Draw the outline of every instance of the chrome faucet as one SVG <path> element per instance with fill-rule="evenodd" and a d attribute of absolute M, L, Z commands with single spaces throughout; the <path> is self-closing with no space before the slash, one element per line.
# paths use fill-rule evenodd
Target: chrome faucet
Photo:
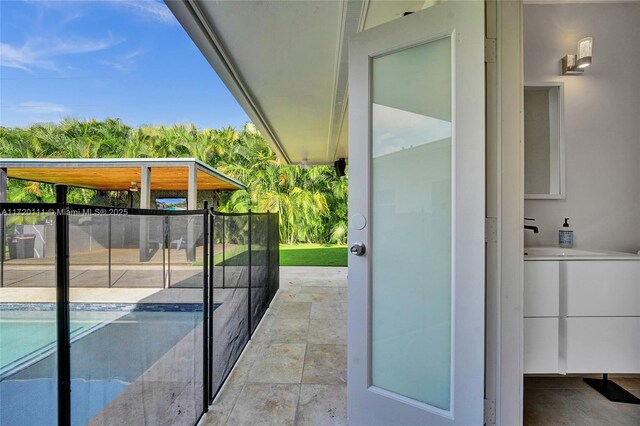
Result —
<path fill-rule="evenodd" d="M 538 234 L 539 233 L 539 229 L 538 226 L 527 224 L 525 222 L 524 229 L 527 230 L 532 230 L 534 234 Z M 525 221 L 536 221 L 535 220 L 534 218 L 528 218 L 524 217 Z"/>

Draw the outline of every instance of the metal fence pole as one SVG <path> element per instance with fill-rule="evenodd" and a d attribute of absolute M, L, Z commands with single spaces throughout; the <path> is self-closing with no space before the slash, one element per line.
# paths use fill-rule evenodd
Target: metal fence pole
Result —
<path fill-rule="evenodd" d="M 214 303 L 214 246 L 215 242 L 214 237 L 214 231 L 215 217 L 211 211 L 208 217 L 209 217 L 209 240 L 208 242 L 210 251 L 209 254 L 209 281 L 208 285 L 209 291 L 209 320 L 208 324 L 209 336 L 209 360 L 208 358 L 209 366 L 209 375 L 208 379 L 209 393 L 209 403 L 212 403 L 214 391 L 212 387 L 213 369 L 213 359 L 214 355 L 213 348 L 213 325 Z"/>
<path fill-rule="evenodd" d="M 252 214 L 249 208 L 248 215 L 248 323 L 249 339 L 251 339 L 252 333 L 252 307 L 251 300 L 252 278 Z"/>
<path fill-rule="evenodd" d="M 274 242 L 273 240 L 274 247 L 274 254 L 275 259 L 272 259 L 273 267 L 275 270 L 274 274 L 275 282 L 274 287 L 276 291 L 271 295 L 271 297 L 275 296 L 275 292 L 279 289 L 279 254 L 279 211 L 274 214 L 274 222 L 272 232 L 274 232 Z"/>
<path fill-rule="evenodd" d="M 271 215 L 269 211 L 267 211 L 266 216 L 266 226 L 265 230 L 266 236 L 266 242 L 265 247 L 266 257 L 265 261 L 266 265 L 265 302 L 265 310 L 270 304 L 271 300 L 270 296 L 271 288 L 271 280 L 272 276 L 271 265 L 271 248 L 270 215 Z"/>
<path fill-rule="evenodd" d="M 112 216 L 108 214 L 108 288 L 111 288 L 112 282 Z"/>
<path fill-rule="evenodd" d="M 0 254 L 0 287 L 3 287 L 4 283 L 4 274 L 5 252 L 6 245 L 5 230 L 5 215 L 0 213 L 0 241 L 1 239 L 0 247 L 1 245 Z"/>
<path fill-rule="evenodd" d="M 226 235 L 225 237 L 226 231 L 226 221 L 225 216 L 222 216 L 222 271 L 222 287 L 224 290 L 226 283 L 225 267 L 226 259 Z"/>
<path fill-rule="evenodd" d="M 0 260 L 0 287 L 3 287 L 4 283 L 4 272 L 5 250 L 6 241 L 5 238 L 5 216 L 3 213 L 0 217 L 0 237 L 1 241 Z M 4 168 L 0 168 L 0 203 L 7 202 L 7 168 L 3 167 Z"/>
<path fill-rule="evenodd" d="M 172 276 L 171 262 L 171 217 L 167 217 L 167 232 L 168 238 L 167 261 L 167 266 L 166 275 L 165 288 L 170 288 L 171 284 L 171 274 Z"/>
<path fill-rule="evenodd" d="M 209 291 L 209 267 L 208 263 L 209 259 L 209 252 L 208 248 L 209 236 L 208 202 L 204 200 L 203 229 L 203 349 L 203 408 L 204 412 L 208 412 L 209 396 L 210 391 L 209 387 L 210 383 L 209 358 L 209 317 L 210 313 L 209 308 L 209 302 L 210 298 Z M 195 243 L 194 245 L 194 253 L 195 251 Z"/>
<path fill-rule="evenodd" d="M 166 270 L 167 266 L 166 261 L 166 252 L 165 248 L 167 239 L 166 234 L 168 216 L 162 216 L 162 233 L 160 246 L 160 250 L 162 250 L 162 268 L 163 284 L 163 288 L 167 289 L 167 277 Z"/>
<path fill-rule="evenodd" d="M 56 306 L 57 328 L 57 347 L 58 363 L 57 367 L 58 395 L 58 426 L 70 426 L 71 420 L 70 348 L 69 323 L 69 218 L 67 212 L 67 185 L 55 185 L 56 199 L 60 209 L 56 214 Z"/>

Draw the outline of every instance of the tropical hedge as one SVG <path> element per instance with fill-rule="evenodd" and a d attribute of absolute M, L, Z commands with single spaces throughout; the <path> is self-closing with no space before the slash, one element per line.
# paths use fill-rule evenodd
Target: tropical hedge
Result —
<path fill-rule="evenodd" d="M 280 238 L 282 242 L 344 243 L 347 235 L 347 177 L 338 178 L 331 166 L 303 167 L 281 163 L 264 139 L 250 122 L 240 130 L 229 127 L 222 129 L 199 129 L 192 125 L 154 126 L 129 127 L 117 118 L 103 121 L 64 119 L 58 123 L 36 124 L 26 128 L 12 128 L 0 127 L 0 158 L 140 158 L 193 157 L 246 184 L 248 189 L 222 194 L 220 210 L 225 212 L 268 211 L 280 213 Z M 52 202 L 55 197 L 52 185 L 9 179 L 8 200 L 15 202 Z M 69 193 L 70 202 L 92 204 L 126 202 L 127 193 L 109 192 L 106 196 L 110 200 L 102 200 L 103 195 L 91 190 L 74 188 Z"/>

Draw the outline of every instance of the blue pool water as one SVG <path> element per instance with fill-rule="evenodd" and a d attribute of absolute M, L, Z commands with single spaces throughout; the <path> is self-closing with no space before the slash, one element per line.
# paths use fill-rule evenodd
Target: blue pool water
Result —
<path fill-rule="evenodd" d="M 96 305 L 73 304 L 71 308 L 71 329 L 72 425 L 84 425 L 121 393 L 198 325 L 202 322 L 202 304 Z M 1 371 L 6 372 L 0 378 L 0 425 L 55 425 L 57 421 L 57 401 L 55 335 L 55 311 L 31 306 L 0 306 L 0 325 Z"/>

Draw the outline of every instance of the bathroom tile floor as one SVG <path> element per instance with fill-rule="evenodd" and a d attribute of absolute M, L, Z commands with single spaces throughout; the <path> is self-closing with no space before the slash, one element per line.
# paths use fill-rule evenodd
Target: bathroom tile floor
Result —
<path fill-rule="evenodd" d="M 584 382 L 581 377 L 566 376 L 568 377 L 524 377 L 524 424 L 528 426 L 541 425 L 549 426 L 558 425 L 602 426 L 606 425 L 617 426 L 640 426 L 640 405 L 616 403 L 608 400 Z M 623 377 L 609 376 L 612 380 L 636 396 L 640 398 L 640 376 L 630 377 Z M 602 376 L 586 376 L 597 378 Z"/>

